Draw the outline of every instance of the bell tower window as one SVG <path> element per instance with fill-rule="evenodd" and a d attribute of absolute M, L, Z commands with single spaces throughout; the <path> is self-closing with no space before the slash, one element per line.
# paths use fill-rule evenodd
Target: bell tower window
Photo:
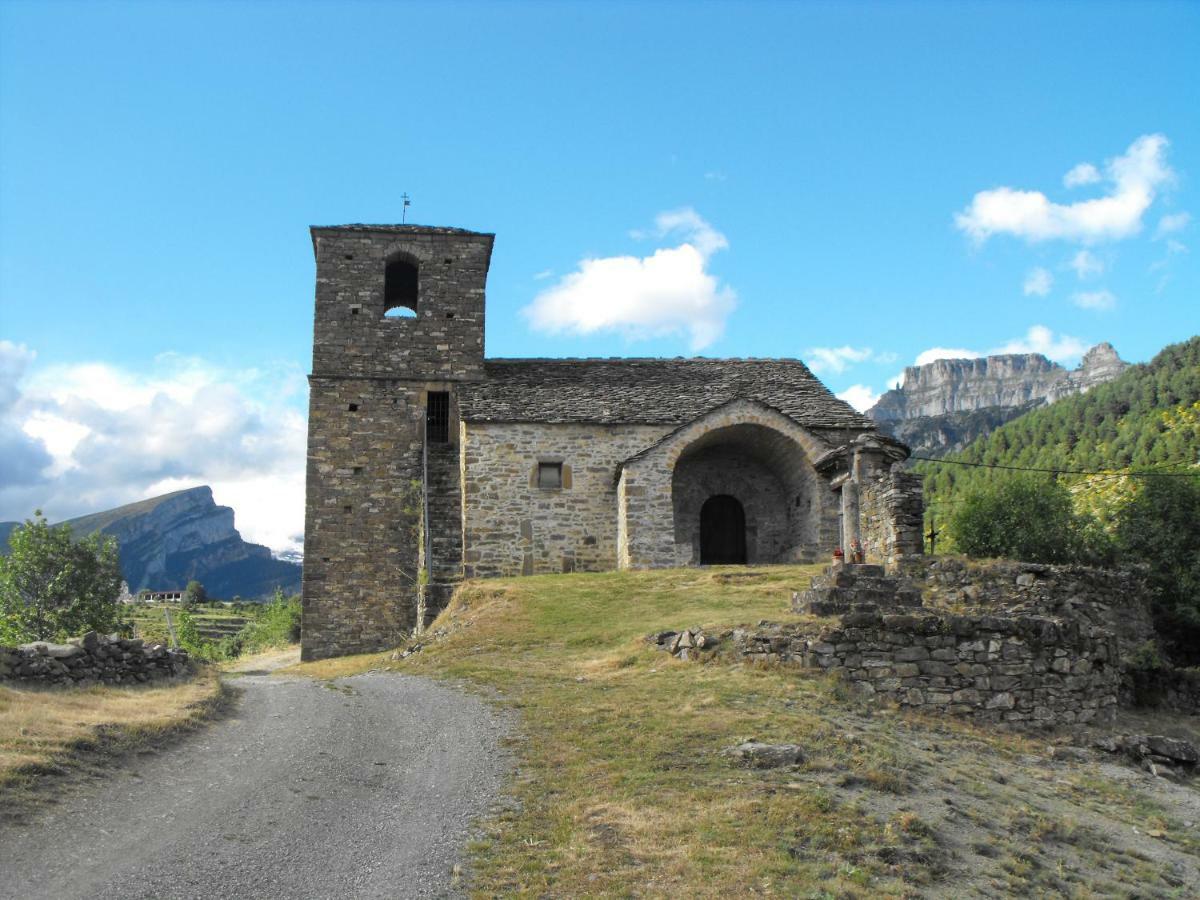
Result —
<path fill-rule="evenodd" d="M 414 317 L 417 312 L 419 281 L 419 271 L 416 261 L 402 254 L 388 261 L 385 268 L 384 303 L 385 317 Z"/>

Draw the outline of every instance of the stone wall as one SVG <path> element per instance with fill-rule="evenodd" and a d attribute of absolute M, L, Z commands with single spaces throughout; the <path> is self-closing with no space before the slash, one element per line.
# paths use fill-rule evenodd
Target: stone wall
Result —
<path fill-rule="evenodd" d="M 346 376 L 480 378 L 483 374 L 485 312 L 485 286 L 494 236 L 452 229 L 411 226 L 312 228 L 314 252 L 317 267 L 313 365 L 313 374 Z M 387 260 L 400 253 L 418 267 L 418 299 L 415 317 L 385 317 L 385 269 Z"/>
<path fill-rule="evenodd" d="M 432 609 L 420 609 L 418 530 L 423 502 L 429 494 L 431 534 L 425 536 L 435 581 L 443 585 L 461 576 L 461 498 L 456 447 L 458 389 L 464 380 L 483 378 L 485 289 L 493 236 L 453 229 L 412 226 L 348 226 L 311 229 L 317 268 L 309 426 L 303 602 L 302 655 L 305 660 L 395 647 Z M 386 317 L 385 272 L 388 261 L 398 256 L 418 268 L 415 317 Z M 424 486 L 423 444 L 427 397 L 429 391 L 445 391 L 451 396 L 451 445 L 433 448 L 428 490 Z M 446 592 L 440 589 L 426 592 L 435 605 Z"/>
<path fill-rule="evenodd" d="M 618 426 L 579 424 L 493 423 L 463 423 L 461 427 L 464 552 L 464 574 L 468 577 L 481 577 L 560 573 L 568 571 L 604 571 L 617 568 L 617 469 L 621 461 L 657 441 L 666 429 L 662 426 Z M 538 461 L 563 463 L 563 488 L 543 489 L 537 486 Z M 670 534 L 670 520 L 663 524 Z"/>
<path fill-rule="evenodd" d="M 860 487 L 860 520 L 861 537 L 866 561 L 894 565 L 903 557 L 923 554 L 923 503 L 922 476 L 895 467 L 868 480 Z"/>
<path fill-rule="evenodd" d="M 146 646 L 142 640 L 99 635 L 93 632 L 65 644 L 39 642 L 13 647 L 0 647 L 0 681 L 29 685 L 75 686 L 82 687 L 98 684 L 136 684 L 190 673 L 192 666 L 186 651 L 169 649 L 161 645 Z"/>
<path fill-rule="evenodd" d="M 839 626 L 814 629 L 813 625 L 780 626 L 732 632 L 736 653 L 750 660 L 794 662 L 843 677 L 862 694 L 904 706 L 991 722 L 1042 725 L 1082 722 L 1111 715 L 1117 706 L 1121 677 L 1115 638 L 1107 630 L 1080 623 L 1033 616 L 1012 617 L 918 614 L 885 614 L 872 610 L 843 615 Z"/>
<path fill-rule="evenodd" d="M 927 606 L 961 612 L 979 612 L 993 615 L 1040 616 L 1075 619 L 1114 632 L 1123 657 L 1156 637 L 1150 615 L 1148 590 L 1141 575 L 1134 571 L 1070 565 L 1053 565 L 1002 560 L 980 561 L 957 556 L 907 557 L 899 569 L 921 589 Z"/>

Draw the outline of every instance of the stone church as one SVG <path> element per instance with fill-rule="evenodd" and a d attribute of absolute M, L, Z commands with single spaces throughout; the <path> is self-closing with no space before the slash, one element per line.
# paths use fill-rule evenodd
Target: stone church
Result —
<path fill-rule="evenodd" d="M 887 562 L 922 549 L 920 482 L 899 469 L 908 448 L 878 433 L 871 422 L 829 392 L 799 359 L 489 359 L 485 357 L 485 286 L 495 235 L 444 227 L 350 225 L 311 228 L 316 264 L 316 297 L 308 445 L 302 649 L 305 660 L 391 647 L 433 618 L 462 578 L 698 565 L 806 562 L 829 558 L 835 547 L 862 548 L 868 560 Z"/>

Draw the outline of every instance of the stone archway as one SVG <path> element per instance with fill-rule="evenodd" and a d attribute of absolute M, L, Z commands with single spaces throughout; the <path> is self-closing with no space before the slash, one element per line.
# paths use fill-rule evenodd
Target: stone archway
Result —
<path fill-rule="evenodd" d="M 682 426 L 623 462 L 617 480 L 618 567 L 645 568 L 699 564 L 701 559 L 700 509 L 709 498 L 720 493 L 734 497 L 744 509 L 747 563 L 812 561 L 832 549 L 837 540 L 837 500 L 827 477 L 817 472 L 812 462 L 828 452 L 831 447 L 813 431 L 759 401 L 738 398 Z"/>

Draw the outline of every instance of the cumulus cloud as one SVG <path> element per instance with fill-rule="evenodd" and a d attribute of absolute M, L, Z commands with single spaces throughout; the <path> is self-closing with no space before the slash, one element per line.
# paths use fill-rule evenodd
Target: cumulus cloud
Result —
<path fill-rule="evenodd" d="M 1164 215 L 1157 224 L 1155 235 L 1156 239 L 1179 231 L 1185 228 L 1191 221 L 1190 213 L 1184 212 L 1179 213 Z"/>
<path fill-rule="evenodd" d="M 941 359 L 968 359 L 977 358 L 983 355 L 979 352 L 961 348 L 951 348 L 935 347 L 922 352 L 915 358 L 914 365 L 919 366 Z"/>
<path fill-rule="evenodd" d="M 847 345 L 837 348 L 814 347 L 805 351 L 805 357 L 811 370 L 818 374 L 828 372 L 841 374 L 848 366 L 871 359 L 873 351 L 869 348 L 854 348 Z"/>
<path fill-rule="evenodd" d="M 1102 180 L 1101 172 L 1093 164 L 1084 162 L 1076 165 L 1063 176 L 1064 187 L 1071 188 L 1093 184 Z"/>
<path fill-rule="evenodd" d="M 1105 263 L 1089 251 L 1080 249 L 1067 264 L 1075 271 L 1077 277 L 1082 280 L 1102 274 L 1105 270 Z"/>
<path fill-rule="evenodd" d="M 212 485 L 217 502 L 234 507 L 243 536 L 277 550 L 298 549 L 302 540 L 306 429 L 302 405 L 305 387 L 302 373 L 294 368 L 226 370 L 193 357 L 158 356 L 149 372 L 134 372 L 117 366 L 95 363 L 46 367 L 14 380 L 8 366 L 0 366 L 0 395 L 17 397 L 0 416 L 0 428 L 15 429 L 40 450 L 42 462 L 35 477 L 18 481 L 0 476 L 0 519 L 24 519 L 40 506 L 52 520 L 66 519 L 198 484 Z"/>
<path fill-rule="evenodd" d="M 1068 335 L 1057 335 L 1050 329 L 1041 325 L 1034 325 L 1021 337 L 1010 340 L 996 347 L 983 352 L 962 348 L 951 348 L 935 347 L 919 353 L 913 364 L 919 366 L 941 359 L 971 359 L 994 355 L 1025 353 L 1039 353 L 1059 363 L 1066 363 L 1078 360 L 1089 346 L 1079 339 Z"/>
<path fill-rule="evenodd" d="M 1087 344 L 1079 339 L 1068 335 L 1055 335 L 1051 329 L 1041 325 L 1035 325 L 1030 328 L 1024 337 L 1011 340 L 1000 346 L 989 351 L 987 355 L 994 355 L 1016 353 L 1039 353 L 1054 361 L 1061 363 L 1077 361 L 1088 348 Z"/>
<path fill-rule="evenodd" d="M 1078 292 L 1072 295 L 1072 302 L 1080 308 L 1096 310 L 1110 310 L 1116 305 L 1116 298 L 1107 288 L 1098 291 L 1084 292 Z"/>
<path fill-rule="evenodd" d="M 1102 180 L 1109 186 L 1105 196 L 1069 204 L 1054 203 L 1041 191 L 1000 187 L 976 193 L 969 206 L 954 217 L 957 226 L 980 245 L 993 235 L 1008 234 L 1033 242 L 1060 239 L 1089 243 L 1127 238 L 1141 231 L 1143 218 L 1160 189 L 1172 182 L 1174 176 L 1166 161 L 1167 138 L 1160 134 L 1140 136 L 1123 154 L 1107 161 Z M 1080 177 L 1078 165 L 1071 171 Z"/>
<path fill-rule="evenodd" d="M 866 411 L 878 401 L 880 394 L 866 385 L 856 384 L 836 394 L 838 398 L 846 402 L 860 412 Z"/>
<path fill-rule="evenodd" d="M 1027 296 L 1048 296 L 1053 284 L 1053 275 L 1043 267 L 1036 267 L 1027 274 L 1023 284 L 1023 293 Z"/>
<path fill-rule="evenodd" d="M 659 248 L 646 257 L 624 256 L 583 259 L 577 269 L 534 298 L 521 312 L 534 330 L 546 333 L 588 334 L 615 331 L 630 341 L 679 334 L 687 334 L 692 351 L 699 350 L 713 343 L 723 332 L 725 321 L 736 305 L 736 293 L 706 270 L 711 256 L 728 247 L 728 240 L 690 207 L 659 214 L 653 230 L 632 232 L 637 239 L 679 239 L 678 245 Z"/>

